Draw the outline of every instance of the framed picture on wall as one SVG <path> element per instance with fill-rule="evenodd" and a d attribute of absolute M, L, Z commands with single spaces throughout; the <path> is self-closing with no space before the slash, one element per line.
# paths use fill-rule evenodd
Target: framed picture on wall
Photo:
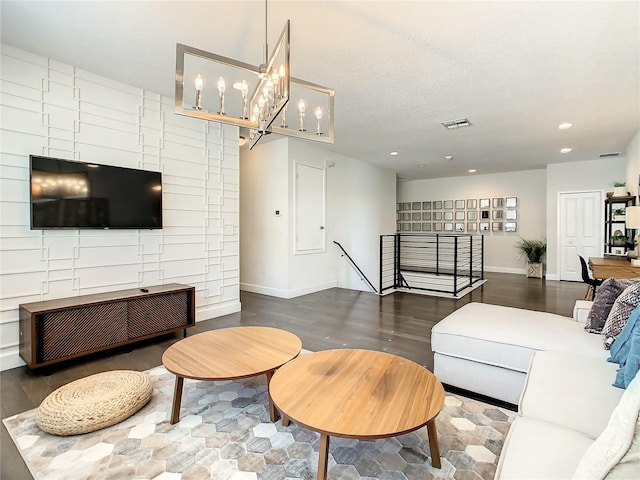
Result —
<path fill-rule="evenodd" d="M 453 223 L 447 222 L 445 223 L 444 224 L 444 231 L 453 231 Z"/>
<path fill-rule="evenodd" d="M 431 223 L 422 223 L 422 231 L 428 232 L 431 231 Z"/>
<path fill-rule="evenodd" d="M 483 219 L 490 219 L 489 210 L 481 210 L 480 214 L 481 212 L 480 218 Z"/>
<path fill-rule="evenodd" d="M 476 209 L 477 207 L 477 200 L 475 199 L 468 199 L 467 202 L 467 209 Z"/>
<path fill-rule="evenodd" d="M 464 223 L 455 223 L 455 231 L 458 232 L 464 232 Z"/>
<path fill-rule="evenodd" d="M 442 212 L 433 212 L 432 216 L 433 218 L 433 220 L 442 220 Z"/>
<path fill-rule="evenodd" d="M 431 216 L 432 216 L 431 212 L 423 212 L 422 215 L 422 220 L 431 220 Z"/>
<path fill-rule="evenodd" d="M 465 212 L 463 211 L 456 211 L 455 214 L 455 220 L 464 220 L 465 218 Z"/>
<path fill-rule="evenodd" d="M 412 219 L 413 221 L 417 221 L 421 220 L 421 213 L 419 212 L 413 212 L 412 215 Z"/>
<path fill-rule="evenodd" d="M 433 209 L 442 209 L 442 201 L 435 201 L 431 204 L 433 205 Z"/>
<path fill-rule="evenodd" d="M 409 202 L 403 202 L 402 205 L 402 210 L 410 210 L 411 208 L 411 203 Z"/>
<path fill-rule="evenodd" d="M 516 232 L 517 230 L 517 223 L 515 222 L 505 222 L 505 231 L 508 232 Z"/>
<path fill-rule="evenodd" d="M 445 221 L 449 221 L 453 220 L 453 212 L 445 211 L 444 214 L 444 219 Z"/>
<path fill-rule="evenodd" d="M 395 231 L 400 232 L 401 230 L 401 223 L 397 223 L 397 230 Z"/>
<path fill-rule="evenodd" d="M 493 198 L 493 208 L 503 208 L 504 206 L 504 199 L 502 198 Z"/>
<path fill-rule="evenodd" d="M 453 200 L 447 200 L 445 201 L 444 202 L 444 209 L 453 209 Z"/>
<path fill-rule="evenodd" d="M 412 210 L 420 210 L 421 208 L 421 202 L 413 202 L 412 205 Z"/>
<path fill-rule="evenodd" d="M 505 204 L 506 208 L 516 208 L 517 206 L 517 197 L 508 197 L 506 198 L 506 202 Z"/>
<path fill-rule="evenodd" d="M 479 226 L 479 230 L 482 231 L 489 231 L 489 223 L 487 222 L 480 222 Z"/>
<path fill-rule="evenodd" d="M 493 210 L 492 213 L 492 219 L 496 220 L 500 220 L 503 219 L 503 210 Z"/>
<path fill-rule="evenodd" d="M 421 223 L 413 223 L 412 226 L 412 231 L 421 231 Z"/>
<path fill-rule="evenodd" d="M 470 232 L 476 232 L 477 230 L 477 223 L 475 222 L 468 222 L 467 225 L 467 231 Z"/>
<path fill-rule="evenodd" d="M 411 229 L 411 224 L 409 223 L 403 223 L 402 226 L 402 231 L 410 231 Z"/>
<path fill-rule="evenodd" d="M 434 223 L 433 224 L 433 231 L 442 231 L 442 223 L 438 222 Z"/>
<path fill-rule="evenodd" d="M 407 221 L 411 220 L 411 213 L 403 213 L 402 215 L 402 219 L 403 221 Z"/>
<path fill-rule="evenodd" d="M 431 201 L 425 201 L 427 202 L 422 202 L 422 209 L 425 210 L 431 210 Z"/>
<path fill-rule="evenodd" d="M 481 209 L 490 208 L 490 199 L 480 199 L 479 205 Z"/>
<path fill-rule="evenodd" d="M 455 203 L 455 209 L 464 209 L 465 207 L 465 201 L 463 200 L 456 200 Z"/>
<path fill-rule="evenodd" d="M 516 220 L 517 218 L 517 210 L 506 210 L 505 213 L 505 218 L 508 220 Z"/>
<path fill-rule="evenodd" d="M 467 219 L 470 220 L 477 220 L 477 211 L 468 211 L 467 214 Z"/>
<path fill-rule="evenodd" d="M 502 231 L 503 229 L 503 222 L 493 222 L 492 225 L 492 231 Z"/>

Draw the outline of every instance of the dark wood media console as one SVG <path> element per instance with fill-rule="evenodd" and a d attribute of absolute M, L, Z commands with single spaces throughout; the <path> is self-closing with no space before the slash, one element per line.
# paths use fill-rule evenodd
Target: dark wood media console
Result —
<path fill-rule="evenodd" d="M 131 289 L 23 304 L 19 306 L 20 337 L 19 354 L 31 369 L 161 335 L 182 330 L 195 325 L 195 287 L 178 284 L 166 285 L 145 287 L 146 292 L 141 289 Z"/>

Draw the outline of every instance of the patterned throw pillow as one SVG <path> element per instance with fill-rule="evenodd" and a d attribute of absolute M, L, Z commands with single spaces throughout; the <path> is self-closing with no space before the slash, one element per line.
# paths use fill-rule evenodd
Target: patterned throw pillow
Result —
<path fill-rule="evenodd" d="M 634 283 L 625 289 L 615 301 L 608 316 L 602 331 L 605 338 L 605 349 L 609 349 L 626 324 L 631 313 L 640 303 L 640 283 Z"/>
<path fill-rule="evenodd" d="M 584 327 L 587 332 L 592 333 L 601 333 L 610 312 L 616 300 L 628 286 L 635 282 L 628 280 L 618 280 L 614 278 L 608 278 L 603 282 L 601 286 L 597 288 L 595 298 Z"/>

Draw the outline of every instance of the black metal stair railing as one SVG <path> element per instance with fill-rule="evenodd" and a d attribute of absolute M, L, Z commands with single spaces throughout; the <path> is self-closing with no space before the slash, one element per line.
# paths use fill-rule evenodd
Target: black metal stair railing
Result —
<path fill-rule="evenodd" d="M 359 275 L 362 281 L 366 282 L 367 284 L 374 293 L 378 293 L 378 292 L 371 282 L 354 261 L 339 242 L 333 241 L 339 248 L 342 252 L 341 256 L 346 257 L 349 263 L 352 267 Z"/>
<path fill-rule="evenodd" d="M 484 239 L 482 235 L 457 234 L 399 234 L 381 235 L 380 240 L 380 294 L 386 290 L 401 288 L 430 291 L 454 295 L 484 279 Z"/>

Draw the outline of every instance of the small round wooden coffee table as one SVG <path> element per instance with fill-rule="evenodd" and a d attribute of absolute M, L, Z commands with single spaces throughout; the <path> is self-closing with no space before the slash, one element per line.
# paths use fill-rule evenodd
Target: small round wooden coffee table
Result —
<path fill-rule="evenodd" d="M 194 335 L 178 341 L 166 350 L 161 358 L 166 369 L 176 375 L 173 403 L 170 423 L 174 424 L 179 420 L 181 400 L 184 378 L 213 381 L 239 379 L 266 374 L 268 386 L 275 370 L 294 358 L 301 352 L 302 342 L 295 334 L 275 328 L 246 326 L 217 329 Z M 279 416 L 269 394 L 269 410 L 271 420 L 275 422 Z"/>
<path fill-rule="evenodd" d="M 436 468 L 441 468 L 439 449 L 435 424 L 435 418 L 443 407 L 445 395 L 443 386 L 434 375 L 425 368 L 407 359 L 386 353 L 367 350 L 339 349 L 318 352 L 302 356 L 285 365 L 276 372 L 270 383 L 270 392 L 276 407 L 283 414 L 283 424 L 288 424 L 289 419 L 321 434 L 317 480 L 326 480 L 330 436 L 361 439 L 385 438 L 410 432 L 427 425 L 432 465 Z"/>

